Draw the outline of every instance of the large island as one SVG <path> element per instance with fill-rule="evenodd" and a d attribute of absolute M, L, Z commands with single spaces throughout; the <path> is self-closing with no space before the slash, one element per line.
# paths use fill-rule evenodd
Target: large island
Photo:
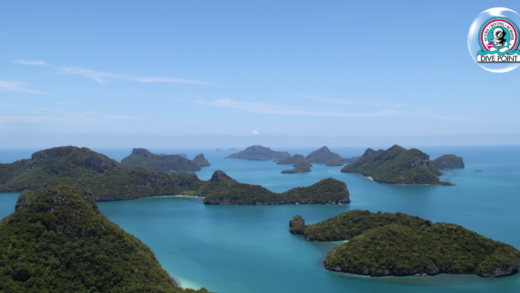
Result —
<path fill-rule="evenodd" d="M 306 240 L 327 241 L 349 240 L 328 253 L 324 261 L 325 268 L 335 271 L 375 276 L 386 276 L 391 275 L 400 276 L 425 274 L 432 275 L 440 273 L 475 274 L 484 277 L 493 277 L 510 275 L 518 272 L 520 257 L 520 251 L 509 245 L 482 236 L 459 225 L 446 223 L 437 223 L 401 213 L 372 213 L 368 211 L 353 210 L 309 226 L 305 225 L 305 221 L 301 216 L 297 216 L 290 221 L 291 232 L 295 234 L 303 234 Z"/>
<path fill-rule="evenodd" d="M 204 288 L 196 291 L 177 287 L 170 276 L 162 267 L 148 246 L 107 219 L 100 211 L 91 194 L 83 190 L 67 186 L 56 186 L 51 188 L 41 189 L 34 192 L 25 191 L 19 196 L 14 213 L 0 221 L 0 292 L 175 292 L 180 293 L 209 292 Z"/>
<path fill-rule="evenodd" d="M 285 204 L 341 204 L 350 202 L 349 192 L 345 183 L 331 178 L 324 179 L 308 187 L 303 187 L 293 188 L 283 193 L 274 193 L 259 185 L 242 184 L 234 180 L 221 171 L 216 171 L 206 185 L 200 189 L 199 194 L 205 196 L 204 203 L 209 204 L 240 205 L 262 205 Z"/>
<path fill-rule="evenodd" d="M 263 160 L 282 159 L 290 156 L 290 154 L 286 152 L 280 152 L 271 150 L 269 147 L 264 147 L 260 145 L 256 145 L 248 147 L 244 150 L 237 153 L 232 154 L 226 158 L 246 159 L 249 160 Z"/>
<path fill-rule="evenodd" d="M 155 154 L 152 153 L 146 149 L 142 148 L 134 148 L 131 154 L 121 161 L 121 165 L 125 168 L 137 166 L 152 170 L 169 172 L 182 171 L 192 171 L 201 170 L 200 166 L 183 156 L 177 154 L 173 155 Z"/>
<path fill-rule="evenodd" d="M 375 151 L 369 148 L 365 152 L 362 157 L 350 164 L 342 168 L 341 172 L 354 173 L 358 173 L 364 176 L 368 176 L 377 182 L 391 184 L 417 184 L 440 185 L 453 185 L 448 182 L 441 182 L 438 176 L 443 175 L 434 165 L 430 163 L 429 156 L 421 151 L 413 148 L 408 150 L 398 145 L 395 145 L 388 149 Z"/>
<path fill-rule="evenodd" d="M 306 158 L 310 163 L 326 163 L 329 161 L 338 161 L 342 162 L 344 159 L 339 155 L 330 151 L 327 146 L 324 146 L 319 149 L 310 153 Z"/>

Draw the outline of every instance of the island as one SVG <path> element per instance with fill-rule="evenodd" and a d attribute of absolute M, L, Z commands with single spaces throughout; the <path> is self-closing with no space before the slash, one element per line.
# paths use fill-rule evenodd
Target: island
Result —
<path fill-rule="evenodd" d="M 324 261 L 325 268 L 333 271 L 374 276 L 382 276 L 433 275 L 441 273 L 466 274 L 474 274 L 484 277 L 495 277 L 511 275 L 518 272 L 520 257 L 520 251 L 510 245 L 487 238 L 456 224 L 444 223 L 437 223 L 401 213 L 372 213 L 368 211 L 353 210 L 307 227 L 304 220 L 301 216 L 297 216 L 290 221 L 291 232 L 295 234 L 303 234 L 309 240 L 328 241 L 349 240 L 330 251 Z"/>
<path fill-rule="evenodd" d="M 152 170 L 159 171 L 169 172 L 182 171 L 192 171 L 201 170 L 200 166 L 196 165 L 195 163 L 188 159 L 180 155 L 158 155 L 152 153 L 146 149 L 142 148 L 134 148 L 129 156 L 125 157 L 121 162 L 121 166 L 125 168 L 137 166 Z"/>
<path fill-rule="evenodd" d="M 341 181 L 331 178 L 324 179 L 308 187 L 303 187 L 293 188 L 283 193 L 274 193 L 259 185 L 255 185 L 239 183 L 231 178 L 221 171 L 216 171 L 208 183 L 200 190 L 199 194 L 204 195 L 204 204 L 234 205 L 263 205 L 286 204 L 345 204 L 350 202 L 349 192 L 345 183 Z"/>
<path fill-rule="evenodd" d="M 432 161 L 431 160 L 431 164 L 440 170 L 444 169 L 448 169 L 463 168 L 465 167 L 463 160 L 463 158 L 452 154 L 448 154 L 440 157 Z"/>
<path fill-rule="evenodd" d="M 223 151 L 219 148 L 218 148 L 214 151 Z"/>
<path fill-rule="evenodd" d="M 302 173 L 311 172 L 310 166 L 311 167 L 313 166 L 302 156 L 299 158 L 292 164 L 294 168 L 291 170 L 284 170 L 280 173 L 288 174 L 293 173 Z"/>
<path fill-rule="evenodd" d="M 239 149 L 240 148 L 236 148 L 232 147 L 233 148 L 230 148 L 226 151 L 238 151 Z"/>
<path fill-rule="evenodd" d="M 310 163 L 325 163 L 328 161 L 332 160 L 336 160 L 343 161 L 344 160 L 341 156 L 336 153 L 331 152 L 326 146 L 323 146 L 323 147 L 317 150 L 310 153 L 306 158 Z"/>
<path fill-rule="evenodd" d="M 67 186 L 55 186 L 34 191 L 25 191 L 21 193 L 15 206 L 15 212 L 0 221 L 0 263 L 0 268 L 4 269 L 0 277 L 0 291 L 5 292 L 177 292 L 209 292 L 205 289 L 195 290 L 178 288 L 169 275 L 162 267 L 148 246 L 107 219 L 100 211 L 91 194 L 83 190 Z"/>
<path fill-rule="evenodd" d="M 211 179 L 207 181 L 200 180 L 196 174 L 180 173 L 169 174 L 137 167 L 133 167 L 111 172 L 88 178 L 56 178 L 48 181 L 44 186 L 69 185 L 91 191 L 95 201 L 110 201 L 134 199 L 144 197 L 167 195 L 188 195 L 205 197 L 204 202 L 210 204 L 341 204 L 350 202 L 348 190 L 345 183 L 331 178 L 325 179 L 313 185 L 303 188 L 294 188 L 282 194 L 274 193 L 261 186 L 240 183 L 230 177 L 220 170 L 214 172 Z"/>
<path fill-rule="evenodd" d="M 211 166 L 211 164 L 207 161 L 202 153 L 200 154 L 199 154 L 193 159 L 193 163 L 200 167 L 204 167 Z"/>
<path fill-rule="evenodd" d="M 290 154 L 286 152 L 280 152 L 271 150 L 269 147 L 264 147 L 260 145 L 253 145 L 240 152 L 232 154 L 226 158 L 246 159 L 249 160 L 261 160 L 282 159 L 290 156 Z"/>
<path fill-rule="evenodd" d="M 388 149 L 376 151 L 370 148 L 366 150 L 362 157 L 354 162 L 343 167 L 340 172 L 353 173 L 358 173 L 364 176 L 368 176 L 375 181 L 379 183 L 394 184 L 402 184 L 411 185 L 415 184 L 432 185 L 453 185 L 448 182 L 441 182 L 438 176 L 443 175 L 434 165 L 430 164 L 429 156 L 417 149 L 413 148 L 408 150 L 398 145 L 395 145 Z"/>
<path fill-rule="evenodd" d="M 331 159 L 326 162 L 326 166 L 342 166 L 344 165 L 343 160 L 337 159 Z"/>
<path fill-rule="evenodd" d="M 346 163 L 352 163 L 361 158 L 361 156 L 357 156 L 357 157 L 346 158 L 341 162 Z"/>
<path fill-rule="evenodd" d="M 34 190 L 40 187 L 50 179 L 66 177 L 73 178 L 84 178 L 91 177 L 111 171 L 122 170 L 120 163 L 102 154 L 93 151 L 87 148 L 82 148 L 71 146 L 57 147 L 43 150 L 33 153 L 30 159 L 24 159 L 8 164 L 0 164 L 0 192 L 4 192 L 21 191 L 27 189 Z"/>
<path fill-rule="evenodd" d="M 282 165 L 290 165 L 294 164 L 297 160 L 301 158 L 305 158 L 303 155 L 295 154 L 291 157 L 286 157 L 280 160 L 277 160 L 276 163 Z"/>

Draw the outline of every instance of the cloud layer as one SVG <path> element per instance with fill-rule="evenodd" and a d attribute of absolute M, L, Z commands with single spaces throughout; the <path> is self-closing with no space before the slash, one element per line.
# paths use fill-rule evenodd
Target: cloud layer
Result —
<path fill-rule="evenodd" d="M 16 81 L 10 81 L 0 80 L 0 91 L 17 92 L 27 93 L 34 94 L 42 94 L 42 92 L 25 88 L 23 83 Z"/>
<path fill-rule="evenodd" d="M 299 111 L 300 110 L 288 110 L 284 108 L 273 105 L 265 104 L 261 103 L 239 102 L 228 99 L 218 99 L 213 102 L 209 102 L 198 101 L 199 104 L 217 106 L 229 108 L 242 109 L 250 112 L 257 113 L 288 115 L 296 115 L 319 116 L 327 116 L 350 117 L 370 117 L 393 116 L 399 115 L 400 112 L 392 110 L 383 110 L 378 112 L 366 113 L 355 113 L 335 112 L 337 111 L 329 112 Z"/>

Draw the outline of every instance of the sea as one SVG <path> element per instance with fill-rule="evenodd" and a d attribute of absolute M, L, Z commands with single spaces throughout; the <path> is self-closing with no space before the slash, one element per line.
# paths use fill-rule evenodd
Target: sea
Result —
<path fill-rule="evenodd" d="M 185 153 L 191 159 L 202 152 L 212 165 L 195 172 L 201 180 L 209 180 L 214 170 L 222 170 L 239 182 L 261 185 L 275 192 L 282 192 L 294 187 L 309 186 L 325 178 L 331 177 L 346 182 L 352 203 L 344 205 L 303 205 L 235 206 L 204 205 L 202 199 L 185 196 L 167 196 L 98 203 L 100 210 L 112 221 L 150 247 L 165 270 L 184 287 L 197 289 L 203 287 L 210 291 L 223 293 L 356 292 L 520 292 L 520 274 L 491 279 L 470 275 L 441 274 L 425 277 L 373 277 L 333 272 L 324 269 L 323 262 L 327 252 L 343 242 L 308 242 L 298 235 L 289 234 L 288 221 L 296 215 L 301 215 L 309 225 L 353 209 L 388 212 L 401 212 L 438 222 L 455 223 L 489 238 L 506 243 L 520 249 L 520 146 L 434 146 L 419 148 L 433 159 L 444 154 L 455 154 L 464 158 L 465 168 L 445 171 L 440 180 L 452 182 L 456 186 L 409 186 L 380 184 L 360 175 L 341 173 L 340 168 L 316 163 L 309 174 L 282 174 L 281 171 L 292 166 L 277 164 L 271 161 L 252 161 L 226 158 L 232 151 L 209 149 L 150 148 L 151 152 L 171 154 Z M 5 149 L 0 149 L 0 163 L 9 163 L 28 157 L 40 148 Z M 0 219 L 12 213 L 19 193 L 0 193 Z M 131 153 L 131 149 L 96 149 L 92 149 L 119 161 Z M 344 157 L 360 156 L 365 150 L 361 148 L 329 148 Z M 306 155 L 318 148 L 272 148 L 276 150 Z"/>

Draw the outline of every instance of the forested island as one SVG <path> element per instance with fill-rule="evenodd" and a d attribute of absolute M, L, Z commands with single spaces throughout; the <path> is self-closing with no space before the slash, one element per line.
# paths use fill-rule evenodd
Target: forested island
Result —
<path fill-rule="evenodd" d="M 152 153 L 146 149 L 142 148 L 134 148 L 129 156 L 124 158 L 121 162 L 121 165 L 125 168 L 137 166 L 152 170 L 159 171 L 171 172 L 176 171 L 194 171 L 202 169 L 197 164 L 181 155 L 160 155 Z"/>
<path fill-rule="evenodd" d="M 344 160 L 341 156 L 336 153 L 331 152 L 326 146 L 323 146 L 323 147 L 317 150 L 310 153 L 306 158 L 310 163 L 325 163 L 332 160 L 342 161 Z"/>
<path fill-rule="evenodd" d="M 362 157 L 350 164 L 342 168 L 341 172 L 354 173 L 358 173 L 364 176 L 369 176 L 375 181 L 380 183 L 395 184 L 417 184 L 440 185 L 453 185 L 448 182 L 441 182 L 438 176 L 443 174 L 430 161 L 428 155 L 415 148 L 407 150 L 399 145 L 395 145 L 388 149 L 376 151 L 369 148 L 365 152 Z"/>
<path fill-rule="evenodd" d="M 482 236 L 459 225 L 446 223 L 437 223 L 401 213 L 372 213 L 368 211 L 353 210 L 309 226 L 305 225 L 305 220 L 300 216 L 295 217 L 288 223 L 291 227 L 290 232 L 296 234 L 303 234 L 306 240 L 327 241 L 349 240 L 328 253 L 324 261 L 325 268 L 336 271 L 375 276 L 385 276 L 390 275 L 401 276 L 421 274 L 434 275 L 440 273 L 475 274 L 484 277 L 493 277 L 510 275 L 518 272 L 520 257 L 520 251 L 509 245 Z"/>
<path fill-rule="evenodd" d="M 177 287 L 167 272 L 161 266 L 148 246 L 107 219 L 100 211 L 92 195 L 86 191 L 68 186 L 57 186 L 33 191 L 24 191 L 19 197 L 15 207 L 15 212 L 0 221 L 0 292 L 157 292 L 198 293 L 209 292 L 204 288 L 199 290 L 185 289 Z"/>
<path fill-rule="evenodd" d="M 211 165 L 207 160 L 202 153 L 200 154 L 199 154 L 193 159 L 193 163 L 200 167 L 204 167 L 211 166 Z"/>
<path fill-rule="evenodd" d="M 298 157 L 292 164 L 294 168 L 289 170 L 284 170 L 281 172 L 285 174 L 290 173 L 302 173 L 311 172 L 310 166 L 311 167 L 313 166 L 302 156 L 300 157 Z M 295 158 L 293 157 L 298 156 L 296 155 L 292 157 Z"/>
<path fill-rule="evenodd" d="M 431 160 L 431 164 L 440 170 L 445 169 L 449 169 L 464 168 L 465 166 L 463 160 L 463 158 L 452 154 L 448 154 L 440 157 L 432 161 Z"/>
<path fill-rule="evenodd" d="M 240 205 L 261 205 L 284 204 L 341 204 L 350 202 L 349 192 L 345 183 L 331 178 L 324 179 L 308 187 L 303 187 L 293 188 L 283 193 L 274 193 L 259 185 L 243 184 L 234 180 L 221 171 L 216 171 L 206 185 L 200 189 L 199 194 L 204 195 L 204 203 L 209 204 Z"/>
<path fill-rule="evenodd" d="M 40 187 L 50 179 L 66 177 L 75 178 L 88 178 L 111 171 L 117 171 L 122 169 L 120 163 L 102 154 L 92 151 L 87 148 L 80 148 L 72 146 L 58 147 L 44 150 L 33 153 L 30 159 L 23 159 L 10 164 L 0 164 L 0 191 L 19 191 L 27 189 L 34 190 Z"/>
<path fill-rule="evenodd" d="M 264 147 L 260 145 L 256 145 L 248 147 L 244 150 L 237 153 L 232 154 L 226 158 L 246 159 L 249 160 L 263 160 L 282 159 L 290 156 L 290 154 L 286 152 L 280 152 L 271 150 L 269 147 Z"/>

